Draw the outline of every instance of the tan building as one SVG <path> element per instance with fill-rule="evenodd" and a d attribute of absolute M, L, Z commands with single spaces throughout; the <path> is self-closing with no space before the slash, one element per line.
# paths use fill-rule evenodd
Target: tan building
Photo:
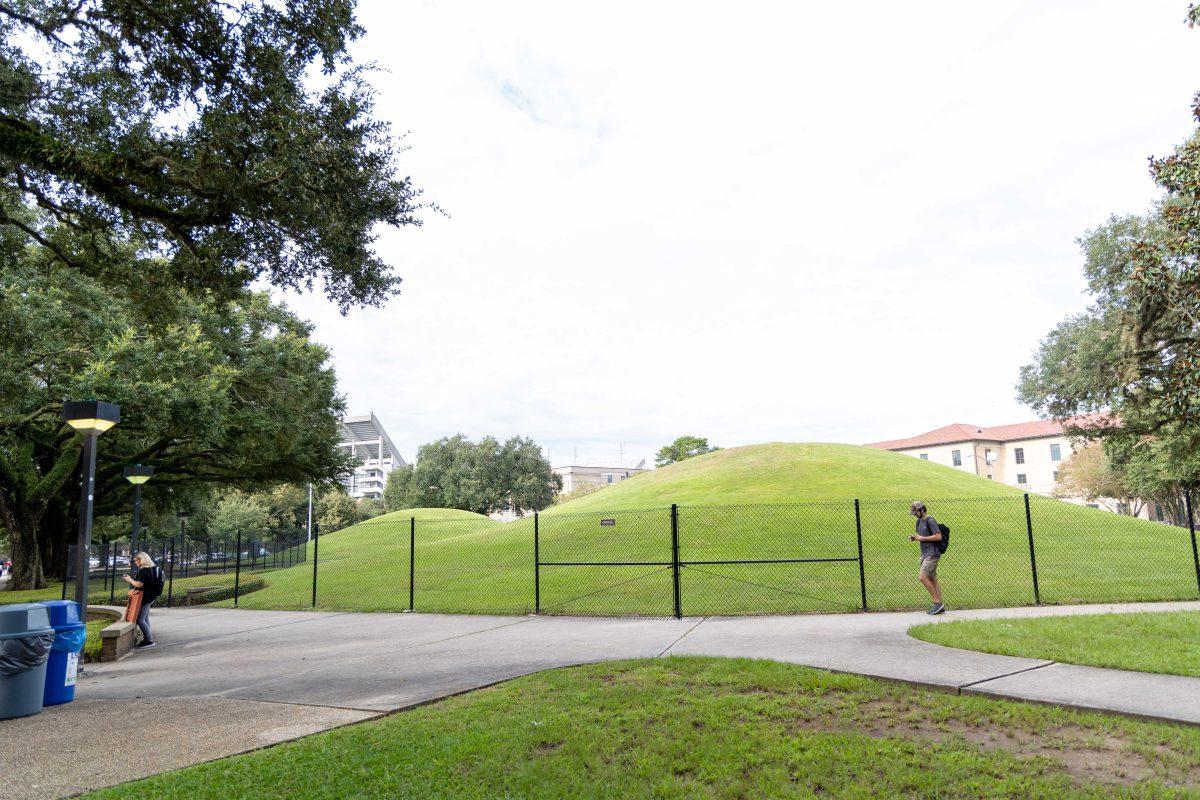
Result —
<path fill-rule="evenodd" d="M 554 467 L 553 471 L 562 477 L 563 483 L 561 492 L 567 494 L 585 485 L 593 485 L 602 486 L 617 483 L 635 475 L 648 471 L 644 459 L 632 467 L 612 466 L 593 466 L 571 465 Z"/>
<path fill-rule="evenodd" d="M 1044 494 L 1051 494 L 1057 486 L 1060 466 L 1074 453 L 1073 445 L 1064 433 L 1062 424 L 1052 420 L 1040 420 L 1032 422 L 986 427 L 957 423 L 909 438 L 869 444 L 866 446 L 903 453 L 1019 487 L 1027 491 Z"/>
<path fill-rule="evenodd" d="M 1065 434 L 1062 423 L 1052 420 L 1037 421 L 989 427 L 957 423 L 909 438 L 873 443 L 865 446 L 902 453 L 1011 485 L 1032 493 L 1051 495 L 1058 488 L 1060 468 L 1076 450 Z M 1062 498 L 1070 501 L 1115 512 L 1128 513 L 1117 500 L 1106 498 L 1086 502 L 1082 499 Z M 1164 521 L 1164 510 L 1156 503 L 1145 503 L 1139 511 L 1140 517 Z"/>

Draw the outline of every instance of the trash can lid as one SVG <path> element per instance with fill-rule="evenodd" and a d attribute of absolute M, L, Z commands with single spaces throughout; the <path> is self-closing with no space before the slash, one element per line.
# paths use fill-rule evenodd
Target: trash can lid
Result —
<path fill-rule="evenodd" d="M 48 601 L 41 601 L 37 604 L 47 608 L 49 613 L 49 624 L 56 629 L 70 626 L 71 627 L 78 626 L 81 622 L 79 618 L 79 606 L 74 600 L 50 600 Z"/>
<path fill-rule="evenodd" d="M 14 604 L 0 605 L 0 636 L 7 634 L 38 633 L 45 633 L 49 627 L 49 609 L 42 605 L 35 603 Z"/>

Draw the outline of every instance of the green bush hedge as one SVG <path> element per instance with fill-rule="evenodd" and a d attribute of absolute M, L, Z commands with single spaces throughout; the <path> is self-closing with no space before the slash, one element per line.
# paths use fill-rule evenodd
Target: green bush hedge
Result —
<path fill-rule="evenodd" d="M 206 592 L 193 595 L 185 599 L 192 605 L 204 605 L 232 598 L 234 594 L 234 585 L 216 587 Z M 262 589 L 266 584 L 262 577 L 255 575 L 247 575 L 242 577 L 237 594 L 242 595 Z"/>

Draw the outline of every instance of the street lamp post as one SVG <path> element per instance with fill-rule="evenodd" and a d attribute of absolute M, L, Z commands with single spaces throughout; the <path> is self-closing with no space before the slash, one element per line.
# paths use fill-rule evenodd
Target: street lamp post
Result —
<path fill-rule="evenodd" d="M 185 540 L 185 535 L 186 521 L 191 513 L 187 511 L 181 511 L 176 514 L 180 524 L 179 548 L 181 553 L 184 553 L 185 561 L 185 575 L 186 573 L 186 549 L 184 544 Z M 172 552 L 172 569 L 173 571 L 175 557 Z"/>
<path fill-rule="evenodd" d="M 80 619 L 86 619 L 88 588 L 89 557 L 88 550 L 92 533 L 97 436 L 120 422 L 120 409 L 118 405 L 101 401 L 90 400 L 86 401 L 66 401 L 63 407 L 63 418 L 73 428 L 81 434 L 84 445 L 78 527 L 75 599 L 79 607 Z"/>
<path fill-rule="evenodd" d="M 131 566 L 133 557 L 138 551 L 140 527 L 141 486 L 149 480 L 155 474 L 154 467 L 138 465 L 124 467 L 123 475 L 134 487 L 134 498 L 132 522 L 131 549 Z"/>

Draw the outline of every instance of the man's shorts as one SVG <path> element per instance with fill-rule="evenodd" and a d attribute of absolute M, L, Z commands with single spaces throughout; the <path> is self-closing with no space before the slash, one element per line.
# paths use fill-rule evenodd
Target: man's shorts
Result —
<path fill-rule="evenodd" d="M 940 556 L 923 556 L 920 560 L 920 574 L 925 577 L 936 579 L 936 575 Z"/>

